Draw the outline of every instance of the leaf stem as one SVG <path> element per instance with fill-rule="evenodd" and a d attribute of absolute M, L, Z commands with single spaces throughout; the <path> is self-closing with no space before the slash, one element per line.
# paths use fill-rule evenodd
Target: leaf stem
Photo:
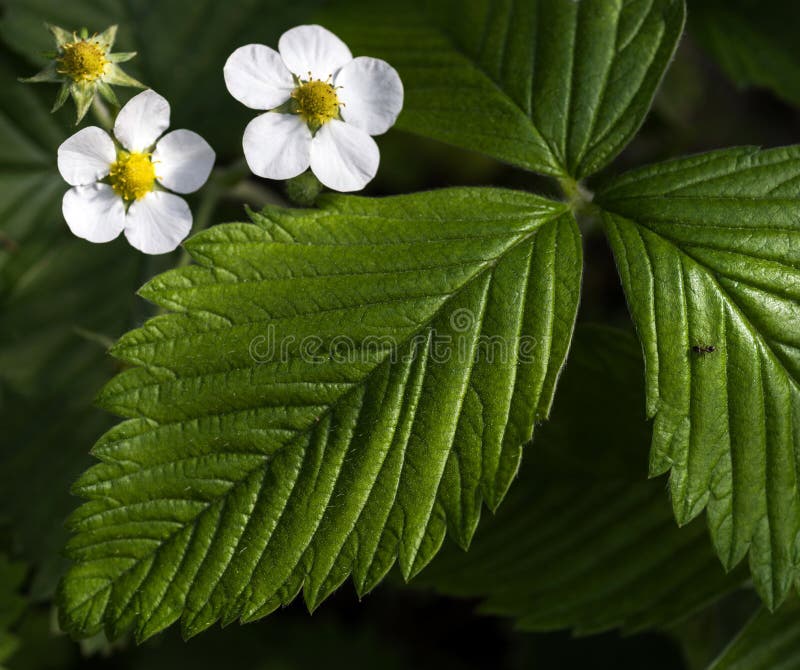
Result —
<path fill-rule="evenodd" d="M 564 195 L 565 199 L 578 222 L 580 227 L 584 234 L 588 234 L 592 232 L 598 227 L 599 221 L 599 208 L 593 203 L 594 197 L 594 193 L 587 188 L 583 183 L 570 177 L 564 177 L 559 179 L 559 184 Z"/>

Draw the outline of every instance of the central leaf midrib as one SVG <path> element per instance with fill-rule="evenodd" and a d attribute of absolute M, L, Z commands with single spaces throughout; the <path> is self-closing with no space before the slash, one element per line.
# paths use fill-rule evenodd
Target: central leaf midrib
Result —
<path fill-rule="evenodd" d="M 411 334 L 408 339 L 399 342 L 397 348 L 406 344 L 410 338 L 424 330 L 431 322 L 437 318 L 451 300 L 486 272 L 493 269 L 498 263 L 518 246 L 535 236 L 542 227 L 551 223 L 567 212 L 566 204 L 553 202 L 563 206 L 549 213 L 536 227 L 519 235 L 517 240 L 510 244 L 499 254 L 480 263 L 476 263 L 478 270 L 449 294 L 439 294 L 448 296 L 427 320 L 423 321 Z M 189 379 L 197 379 L 210 376 L 227 374 L 252 368 L 248 366 L 235 366 L 224 370 L 206 371 L 195 374 L 181 374 L 179 381 Z M 199 331 L 189 335 L 202 337 L 211 332 L 216 332 L 233 328 L 244 328 L 266 321 L 275 322 L 275 317 L 256 319 L 228 327 Z M 127 347 L 122 347 L 121 352 L 128 348 L 136 350 L 140 346 L 157 346 L 165 342 L 172 342 L 182 338 L 176 335 L 170 337 L 142 343 L 135 343 Z M 389 351 L 359 382 L 326 382 L 331 384 L 340 383 L 357 387 L 366 383 L 370 376 L 385 360 L 385 358 L 393 352 Z M 191 421 L 219 414 L 203 414 L 173 422 L 159 423 L 159 427 L 180 424 L 186 421 Z M 158 386 L 169 380 L 155 379 L 150 382 L 137 384 L 136 389 Z M 171 369 L 164 366 L 150 364 L 138 366 L 134 369 L 154 370 Z M 324 310 L 289 315 L 287 319 L 324 313 Z M 130 389 L 126 388 L 108 396 L 112 398 L 130 393 Z M 404 299 L 398 298 L 391 301 L 384 301 L 380 304 L 401 303 L 408 302 Z M 191 291 L 196 287 L 177 287 L 182 290 Z M 355 309 L 360 305 L 354 305 L 346 309 Z M 343 308 L 338 307 L 330 311 L 339 311 Z M 176 290 L 171 287 L 170 292 Z M 259 282 L 268 280 L 256 280 Z"/>
<path fill-rule="evenodd" d="M 153 551 L 138 559 L 114 577 L 110 578 L 106 584 L 81 602 L 81 606 L 112 589 L 114 584 L 144 561 L 156 555 L 178 535 L 188 527 L 196 527 L 199 520 L 213 505 L 225 499 L 255 472 L 262 468 L 266 468 L 274 457 L 283 450 L 290 447 L 316 427 L 317 421 L 300 430 L 284 444 L 277 447 L 265 461 L 252 469 L 221 496 L 205 503 L 205 507 L 198 512 L 189 522 L 183 524 L 172 533 L 164 537 Z M 556 221 L 568 211 L 565 204 L 561 209 L 552 212 L 531 230 L 521 235 L 490 263 L 483 267 L 454 291 L 442 304 L 427 321 L 422 323 L 415 332 L 415 335 L 430 327 L 431 323 L 439 317 L 447 304 L 488 271 L 493 271 L 497 264 L 517 247 L 534 238 L 541 228 Z M 354 382 L 353 387 L 344 393 L 327 407 L 319 416 L 320 421 L 329 415 L 337 406 L 362 388 L 385 362 L 390 352 L 371 369 L 360 382 Z M 398 349 L 408 343 L 410 338 L 397 345 Z M 209 415 L 201 415 L 190 420 L 195 420 Z M 159 423 L 157 427 L 170 424 Z M 179 424 L 184 421 L 173 422 Z M 104 610 L 108 609 L 108 602 Z"/>

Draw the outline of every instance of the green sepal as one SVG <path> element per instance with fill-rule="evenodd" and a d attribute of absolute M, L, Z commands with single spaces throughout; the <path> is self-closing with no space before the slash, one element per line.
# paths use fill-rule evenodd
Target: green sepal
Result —
<path fill-rule="evenodd" d="M 304 207 L 309 207 L 314 205 L 324 187 L 314 174 L 309 170 L 286 181 L 286 193 L 289 200 L 298 205 Z"/>
<path fill-rule="evenodd" d="M 96 90 L 96 83 L 85 83 L 73 82 L 70 86 L 70 93 L 76 105 L 76 125 L 79 124 L 86 114 L 93 100 Z"/>
<path fill-rule="evenodd" d="M 58 47 L 61 47 L 65 44 L 73 42 L 75 37 L 74 33 L 68 31 L 56 25 L 45 23 L 45 26 L 53 36 Z"/>
<path fill-rule="evenodd" d="M 115 64 L 112 61 L 107 71 L 102 80 L 107 84 L 141 88 L 143 89 L 148 87 L 126 73 Z"/>
<path fill-rule="evenodd" d="M 137 55 L 137 52 L 124 52 L 110 53 L 106 54 L 107 60 L 112 63 L 120 63 L 129 61 Z"/>
<path fill-rule="evenodd" d="M 17 79 L 23 83 L 48 83 L 61 82 L 65 80 L 64 76 L 57 72 L 57 67 L 55 61 L 49 63 L 38 73 L 30 77 Z"/>
<path fill-rule="evenodd" d="M 274 108 L 268 111 L 285 114 L 298 114 L 300 110 L 298 102 L 295 98 L 289 98 L 287 101 Z"/>
<path fill-rule="evenodd" d="M 106 47 L 109 52 L 115 41 L 118 27 L 116 24 L 110 26 L 104 31 L 98 35 L 97 34 L 96 40 L 103 43 Z"/>
<path fill-rule="evenodd" d="M 96 83 L 98 93 L 110 104 L 117 108 L 121 106 L 115 93 L 106 81 L 102 80 L 98 80 Z"/>
<path fill-rule="evenodd" d="M 60 88 L 57 96 L 53 106 L 51 110 L 51 114 L 55 112 L 63 106 L 69 96 L 70 90 L 70 83 L 64 82 Z"/>

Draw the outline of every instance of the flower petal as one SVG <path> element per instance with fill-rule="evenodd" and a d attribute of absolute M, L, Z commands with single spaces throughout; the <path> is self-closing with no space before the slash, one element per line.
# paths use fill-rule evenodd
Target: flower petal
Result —
<path fill-rule="evenodd" d="M 400 77 L 396 70 L 383 60 L 367 57 L 358 57 L 343 67 L 336 77 L 337 95 L 340 101 L 344 103 L 341 109 L 342 119 L 374 136 L 385 133 L 395 122 L 403 106 L 404 91 Z"/>
<path fill-rule="evenodd" d="M 123 229 L 125 222 L 125 210 L 123 201 L 108 184 L 96 184 L 75 186 L 66 192 L 62 201 L 62 211 L 67 224 L 74 235 L 94 243 L 108 242 L 116 238 Z"/>
<path fill-rule="evenodd" d="M 310 71 L 313 78 L 325 80 L 329 75 L 335 75 L 338 70 L 353 59 L 352 55 L 348 47 L 333 33 L 318 25 L 301 25 L 286 31 L 279 40 L 279 52 L 287 68 L 302 79 L 307 79 Z"/>
<path fill-rule="evenodd" d="M 124 230 L 126 238 L 133 247 L 147 254 L 164 254 L 172 251 L 188 236 L 192 226 L 192 215 L 188 205 L 184 199 L 176 195 L 161 191 L 152 191 L 139 200 L 134 201 L 130 206 L 126 217 Z"/>
<path fill-rule="evenodd" d="M 295 87 L 293 78 L 277 51 L 261 44 L 251 44 L 237 48 L 226 61 L 223 71 L 225 82 L 230 94 L 240 102 L 253 109 L 268 110 L 278 106 L 287 101 Z"/>
<path fill-rule="evenodd" d="M 311 148 L 311 168 L 321 183 L 334 190 L 344 192 L 360 190 L 374 177 L 377 171 L 380 158 L 377 144 L 366 132 L 354 126 L 338 120 L 332 120 L 320 128 L 314 138 Z"/>
<path fill-rule="evenodd" d="M 146 90 L 130 99 L 128 103 L 123 106 L 118 115 L 114 127 L 114 134 L 117 139 L 128 151 L 135 152 L 143 151 L 154 144 L 160 135 L 169 127 L 170 117 L 170 106 L 166 99 L 154 91 Z"/>
<path fill-rule="evenodd" d="M 116 152 L 113 141 L 105 131 L 98 127 L 90 126 L 79 131 L 67 139 L 59 146 L 57 154 L 57 163 L 59 171 L 67 183 L 74 186 L 91 184 L 101 179 L 109 174 L 110 165 L 116 161 Z"/>
<path fill-rule="evenodd" d="M 153 153 L 152 158 L 156 168 L 157 180 L 168 189 L 180 193 L 190 193 L 196 191 L 207 181 L 215 161 L 215 153 L 209 144 L 199 135 L 192 131 L 181 129 L 170 132 L 159 140 Z"/>
<path fill-rule="evenodd" d="M 252 120 L 245 129 L 243 140 L 244 153 L 250 170 L 256 175 L 271 179 L 286 179 L 294 177 L 303 172 L 309 167 L 312 141 L 311 132 L 300 116 L 292 114 L 282 114 L 274 112 L 267 112 Z"/>

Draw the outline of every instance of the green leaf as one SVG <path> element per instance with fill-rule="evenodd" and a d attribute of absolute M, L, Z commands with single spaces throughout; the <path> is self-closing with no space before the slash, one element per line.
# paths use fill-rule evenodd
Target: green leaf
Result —
<path fill-rule="evenodd" d="M 392 9 L 373 2 L 359 4 L 348 13 L 338 5 L 327 22 L 351 44 L 355 53 L 382 57 L 399 70 L 406 92 L 404 110 L 397 123 L 400 128 L 488 154 L 506 162 L 549 175 L 581 178 L 600 170 L 618 154 L 640 127 L 684 27 L 684 0 L 593 0 L 585 3 L 572 0 L 522 0 L 518 2 L 487 0 L 441 0 L 424 4 L 426 12 L 410 3 L 392 3 Z"/>
<path fill-rule="evenodd" d="M 79 479 L 74 491 L 90 500 L 70 520 L 75 534 L 67 549 L 75 562 L 62 585 L 60 599 L 63 626 L 74 634 L 93 634 L 104 624 L 111 638 L 132 627 L 142 640 L 181 618 L 185 635 L 193 635 L 214 623 L 256 619 L 291 601 L 300 590 L 312 609 L 351 574 L 360 595 L 371 589 L 397 560 L 406 578 L 418 572 L 438 550 L 446 533 L 465 546 L 475 530 L 483 501 L 496 508 L 516 473 L 523 443 L 530 439 L 535 421 L 546 417 L 571 336 L 580 287 L 581 245 L 575 222 L 565 205 L 524 193 L 489 189 L 456 189 L 374 200 L 343 196 L 322 198 L 322 210 L 267 209 L 250 224 L 220 225 L 191 239 L 186 246 L 200 264 L 157 276 L 141 293 L 174 313 L 156 318 L 122 338 L 112 353 L 137 367 L 116 376 L 100 398 L 106 408 L 131 419 L 111 430 L 93 449 L 102 462 Z"/>
<path fill-rule="evenodd" d="M 796 3 L 779 0 L 700 0 L 692 4 L 691 23 L 692 33 L 718 62 L 726 73 L 740 86 L 760 86 L 769 88 L 782 98 L 796 105 L 800 105 L 800 44 L 797 39 L 797 29 L 800 24 L 800 8 Z"/>
<path fill-rule="evenodd" d="M 757 670 L 768 669 L 795 670 L 800 668 L 800 601 L 792 599 L 781 607 L 777 612 L 771 613 L 763 609 L 757 612 L 732 642 L 712 664 L 708 670 Z"/>
<path fill-rule="evenodd" d="M 725 575 L 698 520 L 681 530 L 675 527 L 661 482 L 645 481 L 640 463 L 649 437 L 649 426 L 641 412 L 641 352 L 633 337 L 624 331 L 586 326 L 578 330 L 550 421 L 539 430 L 535 452 L 524 460 L 520 477 L 495 518 L 485 518 L 468 553 L 446 549 L 416 581 L 447 595 L 482 598 L 481 612 L 513 617 L 519 630 L 542 631 L 567 628 L 584 635 L 622 626 L 628 632 L 669 625 L 743 583 L 742 574 Z"/>
<path fill-rule="evenodd" d="M 800 535 L 800 501 L 796 455 L 800 446 L 800 306 L 800 146 L 763 151 L 753 148 L 739 148 L 685 158 L 637 170 L 614 180 L 597 195 L 625 290 L 646 354 L 648 415 L 655 417 L 650 475 L 671 471 L 669 484 L 676 516 L 683 525 L 707 508 L 712 539 L 725 567 L 732 568 L 748 553 L 755 586 L 770 609 L 779 606 L 798 577 L 797 539 Z"/>

